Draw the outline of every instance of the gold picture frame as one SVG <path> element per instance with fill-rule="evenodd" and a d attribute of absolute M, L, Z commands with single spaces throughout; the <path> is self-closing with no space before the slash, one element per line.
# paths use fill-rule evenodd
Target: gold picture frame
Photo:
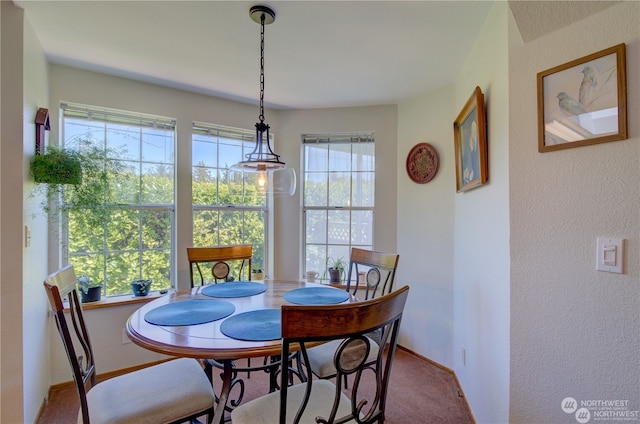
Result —
<path fill-rule="evenodd" d="M 582 146 L 627 139 L 626 64 L 626 45 L 623 43 L 541 72 L 537 73 L 538 125 L 538 149 L 540 153 Z"/>
<path fill-rule="evenodd" d="M 456 186 L 457 192 L 464 192 L 482 185 L 488 180 L 488 162 L 486 128 L 486 117 L 484 101 L 484 96 L 480 88 L 477 86 L 454 122 L 454 140 L 456 164 Z"/>

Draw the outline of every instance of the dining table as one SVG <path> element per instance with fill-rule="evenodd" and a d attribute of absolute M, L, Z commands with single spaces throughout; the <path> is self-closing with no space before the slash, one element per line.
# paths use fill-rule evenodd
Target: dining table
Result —
<path fill-rule="evenodd" d="M 214 359 L 222 368 L 222 384 L 215 409 L 213 422 L 217 424 L 224 421 L 226 412 L 241 401 L 227 402 L 235 377 L 234 362 L 240 359 L 261 357 L 279 358 L 281 353 L 281 339 L 280 306 L 286 304 L 323 305 L 356 302 L 357 298 L 344 290 L 323 284 L 286 280 L 264 280 L 260 281 L 240 281 L 198 286 L 189 290 L 170 292 L 142 306 L 129 317 L 126 324 L 126 333 L 132 342 L 148 350 L 176 357 L 188 357 L 204 360 Z"/>

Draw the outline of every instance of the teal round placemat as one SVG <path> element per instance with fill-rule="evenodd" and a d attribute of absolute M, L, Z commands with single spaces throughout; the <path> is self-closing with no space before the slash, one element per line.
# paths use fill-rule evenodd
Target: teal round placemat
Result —
<path fill-rule="evenodd" d="M 195 325 L 218 320 L 226 317 L 232 314 L 235 310 L 235 306 L 226 301 L 211 299 L 194 299 L 167 304 L 148 311 L 143 318 L 151 324 L 167 326 L 176 326 Z"/>
<path fill-rule="evenodd" d="M 209 285 L 204 288 L 201 293 L 210 297 L 231 298 L 253 296 L 262 293 L 266 291 L 266 287 L 263 283 L 239 281 L 237 282 L 231 282 Z"/>
<path fill-rule="evenodd" d="M 291 303 L 305 305 L 319 305 L 336 304 L 341 303 L 349 299 L 349 293 L 343 290 L 327 287 L 307 287 L 292 290 L 284 294 L 284 299 Z"/>
<path fill-rule="evenodd" d="M 264 309 L 241 313 L 228 318 L 221 323 L 220 328 L 221 332 L 227 336 L 238 340 L 251 341 L 263 341 L 276 340 L 281 338 L 281 313 L 280 309 Z"/>

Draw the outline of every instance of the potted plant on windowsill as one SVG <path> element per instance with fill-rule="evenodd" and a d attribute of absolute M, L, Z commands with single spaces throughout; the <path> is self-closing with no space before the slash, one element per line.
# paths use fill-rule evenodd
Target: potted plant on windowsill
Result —
<path fill-rule="evenodd" d="M 131 282 L 132 291 L 134 296 L 139 297 L 148 295 L 151 287 L 152 281 L 151 279 L 138 279 Z"/>
<path fill-rule="evenodd" d="M 84 303 L 99 301 L 101 297 L 102 284 L 100 283 L 94 282 L 91 278 L 86 275 L 82 275 L 77 278 L 77 283 L 81 293 L 81 302 Z"/>
<path fill-rule="evenodd" d="M 343 257 L 335 258 L 329 257 L 327 260 L 327 271 L 329 275 L 329 283 L 339 283 L 343 281 L 345 272 L 346 262 Z"/>

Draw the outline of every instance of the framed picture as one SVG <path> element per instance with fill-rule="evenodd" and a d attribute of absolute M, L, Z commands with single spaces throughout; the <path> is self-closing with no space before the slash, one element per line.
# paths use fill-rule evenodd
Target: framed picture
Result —
<path fill-rule="evenodd" d="M 620 44 L 539 73 L 537 75 L 538 119 L 538 151 L 543 152 L 627 139 L 626 94 L 626 44 Z"/>
<path fill-rule="evenodd" d="M 476 87 L 473 93 L 454 122 L 454 135 L 456 166 L 456 186 L 457 192 L 463 192 L 482 185 L 488 180 L 488 165 L 486 127 L 486 118 L 484 100 L 484 96 L 480 88 Z"/>

